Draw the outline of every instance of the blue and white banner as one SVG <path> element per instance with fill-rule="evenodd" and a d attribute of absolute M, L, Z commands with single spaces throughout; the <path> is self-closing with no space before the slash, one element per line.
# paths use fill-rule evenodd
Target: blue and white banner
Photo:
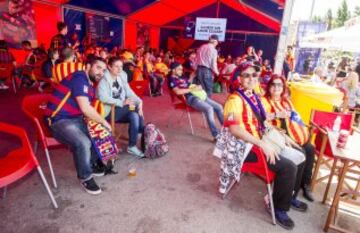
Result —
<path fill-rule="evenodd" d="M 225 41 L 225 36 L 227 19 L 225 18 L 202 18 L 198 17 L 196 19 L 195 36 L 195 40 L 208 40 L 210 36 L 211 35 L 215 34 L 219 37 L 219 41 Z"/>

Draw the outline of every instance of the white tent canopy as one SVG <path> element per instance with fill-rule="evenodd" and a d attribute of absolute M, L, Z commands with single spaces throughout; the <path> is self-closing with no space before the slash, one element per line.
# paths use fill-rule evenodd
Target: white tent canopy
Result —
<path fill-rule="evenodd" d="M 360 52 L 360 18 L 358 17 L 348 21 L 345 26 L 328 31 L 306 37 L 300 41 L 300 47 L 305 48 L 321 48 L 339 50 L 343 51 L 356 52 Z"/>

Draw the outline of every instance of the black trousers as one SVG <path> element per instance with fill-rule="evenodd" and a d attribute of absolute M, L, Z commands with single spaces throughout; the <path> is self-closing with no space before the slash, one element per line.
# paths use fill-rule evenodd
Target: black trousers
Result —
<path fill-rule="evenodd" d="M 308 142 L 302 146 L 303 149 L 305 153 L 306 158 L 303 175 L 301 185 L 302 187 L 306 185 L 310 185 L 312 177 L 312 172 L 314 164 L 314 160 L 315 152 L 314 146 L 309 142 Z"/>
<path fill-rule="evenodd" d="M 161 93 L 162 83 L 163 85 L 164 80 L 165 79 L 160 76 L 154 74 L 150 74 L 152 75 L 149 75 L 151 91 L 151 94 Z"/>
<path fill-rule="evenodd" d="M 275 164 L 270 164 L 268 161 L 268 168 L 272 171 L 276 173 L 276 176 L 274 182 L 273 193 L 273 197 L 274 207 L 279 210 L 288 211 L 290 207 L 290 203 L 292 198 L 296 196 L 301 186 L 302 176 L 304 168 L 304 163 L 299 164 L 298 166 L 294 164 L 291 160 L 281 157 L 281 159 L 277 160 Z M 257 162 L 257 155 L 251 151 L 244 162 Z"/>

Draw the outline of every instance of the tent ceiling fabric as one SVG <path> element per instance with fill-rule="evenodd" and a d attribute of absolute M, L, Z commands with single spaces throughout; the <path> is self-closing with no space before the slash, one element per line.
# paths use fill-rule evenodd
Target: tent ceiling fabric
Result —
<path fill-rule="evenodd" d="M 143 8 L 144 9 L 133 14 L 129 15 L 128 19 L 137 21 L 146 22 L 153 25 L 161 26 L 187 14 L 205 7 L 212 4 L 216 2 L 216 0 L 192 0 L 190 5 L 188 1 L 170 0 L 160 0 L 153 4 L 149 7 Z"/>
<path fill-rule="evenodd" d="M 138 12 L 129 15 L 129 19 L 137 21 L 146 22 L 153 25 L 161 26 L 166 24 L 176 19 L 217 2 L 216 0 L 208 1 L 210 0 L 191 0 L 191 4 L 185 3 L 187 1 L 171 0 L 160 0 L 148 7 Z M 242 4 L 237 0 L 220 0 L 221 3 L 225 4 L 239 12 L 251 18 L 261 24 L 262 24 L 276 32 L 280 32 L 280 21 L 261 13 L 261 12 L 252 8 L 246 6 Z M 275 3 L 270 0 L 266 0 L 272 5 Z"/>
<path fill-rule="evenodd" d="M 129 20 L 141 22 L 157 26 L 162 26 L 186 15 L 218 2 L 217 0 L 101 0 L 70 0 L 67 4 L 81 7 L 124 16 Z M 246 5 L 247 3 L 251 3 L 252 0 L 219 0 L 219 2 L 228 6 L 257 22 L 271 29 L 276 32 L 280 32 L 280 24 L 279 13 L 281 17 L 282 7 L 284 6 L 285 0 L 255 0 L 262 2 L 260 9 L 254 5 L 250 6 Z M 53 1 L 62 1 L 60 0 L 50 0 Z"/>
<path fill-rule="evenodd" d="M 152 3 L 158 1 L 156 0 L 70 0 L 67 4 L 79 7 L 87 8 L 92 10 L 96 10 L 113 14 L 117 14 L 123 16 L 125 16 L 138 10 Z"/>
<path fill-rule="evenodd" d="M 225 4 L 221 3 L 218 12 L 219 18 L 227 18 L 227 27 L 226 25 L 227 30 L 259 32 L 272 33 L 276 32 L 270 28 L 258 22 L 244 14 L 232 8 Z M 197 17 L 216 17 L 217 11 L 217 4 L 215 3 L 209 6 L 208 6 L 179 18 L 169 23 L 164 26 L 166 28 L 183 28 L 184 26 L 185 18 L 189 17 L 194 20 Z M 241 21 L 241 24 L 237 23 Z"/>

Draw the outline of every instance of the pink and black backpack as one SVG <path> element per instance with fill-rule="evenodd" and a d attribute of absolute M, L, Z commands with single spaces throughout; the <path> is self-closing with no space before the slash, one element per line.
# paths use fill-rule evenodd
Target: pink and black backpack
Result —
<path fill-rule="evenodd" d="M 157 127 L 152 123 L 147 123 L 144 128 L 144 132 L 142 138 L 142 146 L 144 153 L 145 157 L 150 158 L 152 159 L 161 157 L 167 154 L 169 150 L 169 147 L 164 135 L 163 135 Z"/>

